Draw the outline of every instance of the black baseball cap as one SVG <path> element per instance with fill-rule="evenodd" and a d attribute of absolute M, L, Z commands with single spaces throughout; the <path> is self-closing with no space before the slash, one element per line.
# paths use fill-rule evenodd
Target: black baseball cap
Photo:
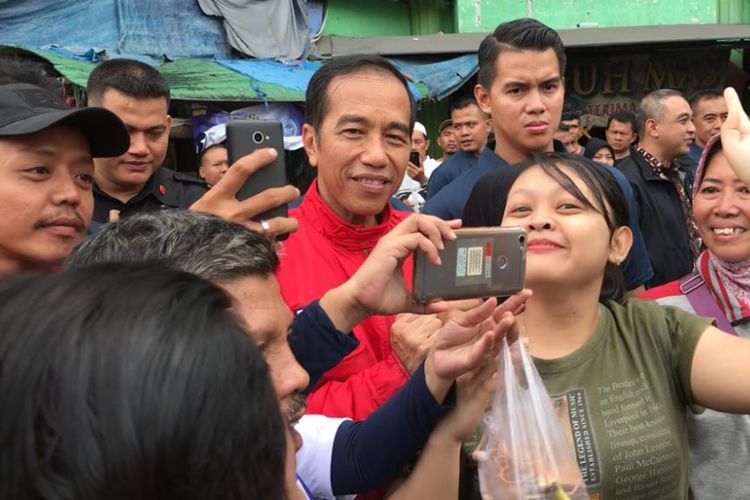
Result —
<path fill-rule="evenodd" d="M 56 125 L 64 123 L 78 128 L 87 138 L 92 157 L 116 157 L 128 151 L 130 139 L 128 130 L 121 120 L 112 112 L 103 108 L 94 107 L 75 109 L 67 107 L 60 97 L 49 91 L 35 85 L 23 83 L 0 85 L 0 137 L 18 136 L 35 133 Z"/>

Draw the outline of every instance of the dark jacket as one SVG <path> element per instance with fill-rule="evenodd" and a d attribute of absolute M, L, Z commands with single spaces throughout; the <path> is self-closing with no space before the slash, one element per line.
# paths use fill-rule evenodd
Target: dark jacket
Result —
<path fill-rule="evenodd" d="M 623 173 L 631 185 L 637 202 L 640 208 L 640 225 L 654 272 L 654 276 L 647 284 L 648 288 L 659 285 L 678 279 L 691 271 L 695 257 L 692 252 L 686 220 L 679 196 L 672 182 L 662 175 L 655 172 L 641 155 L 633 149 L 629 156 L 616 165 Z"/>
<path fill-rule="evenodd" d="M 153 211 L 165 208 L 172 208 L 187 209 L 204 194 L 207 192 L 208 188 L 205 182 L 193 176 L 173 171 L 164 167 L 159 167 L 149 179 L 143 189 L 135 196 L 125 203 L 108 195 L 95 184 L 93 188 L 94 200 L 94 208 L 93 221 L 102 224 L 110 221 L 110 210 L 116 210 L 120 218 L 144 211 Z"/>

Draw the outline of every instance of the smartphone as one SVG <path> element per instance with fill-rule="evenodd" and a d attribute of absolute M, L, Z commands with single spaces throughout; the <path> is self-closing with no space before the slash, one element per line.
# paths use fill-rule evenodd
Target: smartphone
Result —
<path fill-rule="evenodd" d="M 483 227 L 460 229 L 456 230 L 457 239 L 452 241 L 443 241 L 445 248 L 439 252 L 442 264 L 438 266 L 429 262 L 424 252 L 417 250 L 414 255 L 413 278 L 413 294 L 416 300 L 423 302 L 435 299 L 449 300 L 471 298 L 506 297 L 515 294 L 523 288 L 525 275 L 526 234 L 522 227 Z"/>
<path fill-rule="evenodd" d="M 250 177 L 240 189 L 237 194 L 237 199 L 242 200 L 252 197 L 269 188 L 280 187 L 288 184 L 285 163 L 282 125 L 280 121 L 268 120 L 253 120 L 240 119 L 229 121 L 226 126 L 226 132 L 229 163 L 231 165 L 240 158 L 260 148 L 274 148 L 277 153 L 276 159 L 270 164 L 259 170 Z M 283 205 L 252 217 L 256 221 L 270 219 L 274 217 L 287 217 L 288 213 L 287 206 Z"/>
<path fill-rule="evenodd" d="M 411 151 L 409 159 L 410 160 L 408 161 L 417 166 L 421 166 L 419 151 Z"/>

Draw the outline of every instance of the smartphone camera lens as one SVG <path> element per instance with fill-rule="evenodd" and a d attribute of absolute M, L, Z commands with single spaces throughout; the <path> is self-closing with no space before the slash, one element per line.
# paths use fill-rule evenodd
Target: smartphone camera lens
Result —
<path fill-rule="evenodd" d="M 520 237 L 519 235 L 519 243 L 524 244 L 525 242 L 525 235 L 521 235 Z"/>
<path fill-rule="evenodd" d="M 496 262 L 499 269 L 503 270 L 504 269 L 508 266 L 508 258 L 502 255 L 497 258 Z"/>
<path fill-rule="evenodd" d="M 258 131 L 257 131 L 253 133 L 252 137 L 253 141 L 257 144 L 261 144 L 264 140 L 264 136 L 262 132 Z"/>

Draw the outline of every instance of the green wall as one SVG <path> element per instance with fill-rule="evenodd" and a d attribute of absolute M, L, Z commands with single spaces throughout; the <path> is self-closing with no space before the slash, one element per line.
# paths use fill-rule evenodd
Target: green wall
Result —
<path fill-rule="evenodd" d="M 557 29 L 574 28 L 580 26 L 603 27 L 678 24 L 750 23 L 750 0 L 327 0 L 327 19 L 323 34 L 347 36 L 376 36 L 445 33 L 455 32 L 459 33 L 491 31 L 501 22 L 521 17 L 531 16 Z"/>
<path fill-rule="evenodd" d="M 707 24 L 719 22 L 720 4 L 724 4 L 721 10 L 729 16 L 729 11 L 738 11 L 742 17 L 742 5 L 749 3 L 745 0 L 493 0 L 455 0 L 456 31 L 461 33 L 491 31 L 501 22 L 521 17 L 533 17 L 557 29 L 575 28 L 579 25 L 605 27 L 674 24 Z"/>
<path fill-rule="evenodd" d="M 411 35 L 411 17 L 408 3 L 389 0 L 328 0 L 326 23 L 322 35 L 334 35 L 360 37 L 398 35 Z"/>
<path fill-rule="evenodd" d="M 750 0 L 717 0 L 718 8 L 717 18 L 719 23 L 750 23 Z"/>

